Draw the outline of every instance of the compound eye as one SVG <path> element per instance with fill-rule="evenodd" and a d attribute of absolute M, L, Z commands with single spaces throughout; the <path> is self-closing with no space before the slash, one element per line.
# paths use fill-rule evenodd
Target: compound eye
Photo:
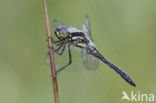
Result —
<path fill-rule="evenodd" d="M 58 32 L 61 30 L 58 28 L 57 27 L 55 31 Z"/>
<path fill-rule="evenodd" d="M 66 27 L 62 25 L 63 26 L 59 26 L 58 28 L 60 32 L 61 31 L 63 33 L 67 32 L 67 28 Z"/>

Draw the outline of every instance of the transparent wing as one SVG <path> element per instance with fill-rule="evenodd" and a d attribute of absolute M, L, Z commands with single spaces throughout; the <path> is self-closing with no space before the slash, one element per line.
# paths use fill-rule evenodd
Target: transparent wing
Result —
<path fill-rule="evenodd" d="M 53 20 L 53 24 L 52 25 L 54 31 L 57 27 L 62 26 L 67 26 L 57 20 L 55 20 L 57 19 Z"/>
<path fill-rule="evenodd" d="M 85 22 L 83 26 L 83 30 L 85 33 L 87 38 L 93 42 L 94 41 L 92 37 L 91 30 L 90 23 L 88 15 L 87 14 Z"/>
<path fill-rule="evenodd" d="M 85 48 L 84 50 L 83 48 L 82 53 L 82 60 L 84 67 L 88 70 L 94 71 L 98 68 L 99 64 L 99 60 L 95 57 L 90 54 L 87 53 Z"/>
<path fill-rule="evenodd" d="M 45 60 L 44 61 L 46 65 L 50 66 L 50 60 L 49 55 L 48 53 L 45 57 Z"/>

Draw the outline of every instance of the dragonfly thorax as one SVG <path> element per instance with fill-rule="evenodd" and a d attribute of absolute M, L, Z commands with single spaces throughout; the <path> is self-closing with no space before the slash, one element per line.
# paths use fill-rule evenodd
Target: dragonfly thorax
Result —
<path fill-rule="evenodd" d="M 55 34 L 58 39 L 63 39 L 67 37 L 67 30 L 66 26 L 62 25 L 60 26 L 58 26 L 55 30 Z"/>

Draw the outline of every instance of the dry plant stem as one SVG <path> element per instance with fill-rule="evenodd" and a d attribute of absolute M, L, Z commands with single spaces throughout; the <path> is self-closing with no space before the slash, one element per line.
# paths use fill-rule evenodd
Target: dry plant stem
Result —
<path fill-rule="evenodd" d="M 55 67 L 54 58 L 53 52 L 51 48 L 52 46 L 51 35 L 50 36 L 51 32 L 50 34 L 50 28 L 48 15 L 46 3 L 46 0 L 43 0 L 44 11 L 45 15 L 46 26 L 47 32 L 48 41 L 48 45 L 50 48 L 49 48 L 50 62 L 51 67 L 52 79 L 53 86 L 54 96 L 55 103 L 59 103 L 59 99 L 58 88 L 56 75 L 56 71 Z"/>

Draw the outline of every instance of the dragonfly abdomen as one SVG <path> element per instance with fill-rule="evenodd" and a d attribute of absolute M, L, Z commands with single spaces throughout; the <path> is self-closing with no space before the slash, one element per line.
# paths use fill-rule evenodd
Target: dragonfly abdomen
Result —
<path fill-rule="evenodd" d="M 133 86 L 137 86 L 136 85 L 132 79 L 124 72 L 116 66 L 113 64 L 108 60 L 100 54 L 96 48 L 93 48 L 95 49 L 90 52 L 93 56 L 94 56 L 98 58 L 103 62 L 113 69 L 114 70 L 126 81 L 131 85 Z"/>
<path fill-rule="evenodd" d="M 109 61 L 105 58 L 104 57 L 99 59 L 105 63 L 114 70 L 126 81 L 131 85 L 133 86 L 137 86 L 136 85 L 132 79 L 124 72 L 116 66 Z"/>

